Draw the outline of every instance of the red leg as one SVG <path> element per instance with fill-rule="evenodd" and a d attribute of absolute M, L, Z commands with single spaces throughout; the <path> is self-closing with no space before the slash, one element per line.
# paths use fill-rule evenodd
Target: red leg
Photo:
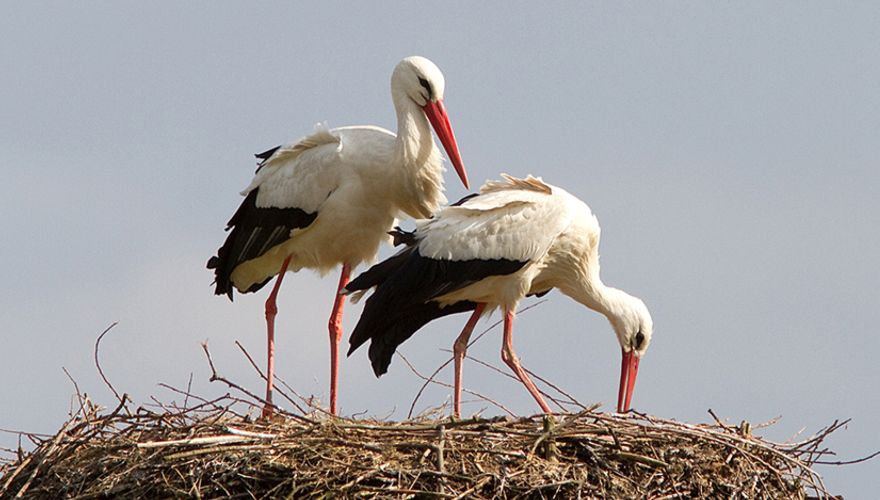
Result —
<path fill-rule="evenodd" d="M 454 416 L 460 419 L 461 411 L 461 397 L 463 361 L 467 350 L 469 339 L 485 307 L 485 303 L 479 303 L 454 344 L 453 348 L 455 367 L 454 411 Z"/>
<path fill-rule="evenodd" d="M 291 257 L 287 257 L 283 262 L 272 291 L 267 299 L 265 303 L 265 314 L 267 325 L 267 378 L 266 401 L 262 413 L 262 418 L 270 418 L 273 412 L 272 397 L 272 393 L 274 377 L 274 321 L 277 311 L 276 298 Z"/>
<path fill-rule="evenodd" d="M 339 347 L 342 337 L 342 320 L 343 308 L 345 301 L 345 297 L 339 293 L 348 283 L 350 275 L 351 269 L 350 265 L 344 263 L 342 270 L 332 312 L 328 324 L 331 345 L 330 346 L 331 357 L 330 388 L 330 410 L 331 414 L 336 415 L 337 411 L 337 392 L 338 370 L 338 355 Z"/>
<path fill-rule="evenodd" d="M 514 314 L 512 311 L 507 311 L 505 317 L 502 353 L 502 359 L 514 372 L 540 406 L 545 413 L 552 413 L 549 407 L 544 401 L 537 388 L 522 367 L 512 347 L 512 325 Z"/>

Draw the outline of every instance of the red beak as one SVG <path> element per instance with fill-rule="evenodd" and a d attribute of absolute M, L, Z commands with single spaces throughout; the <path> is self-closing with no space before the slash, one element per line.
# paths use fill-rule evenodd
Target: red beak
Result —
<path fill-rule="evenodd" d="M 449 157 L 465 188 L 469 189 L 469 182 L 460 155 L 455 137 L 442 100 L 438 100 L 434 102 L 429 101 L 423 108 L 424 111 Z"/>
<path fill-rule="evenodd" d="M 620 379 L 617 410 L 620 414 L 629 411 L 633 391 L 637 375 L 640 357 L 634 355 L 634 349 L 627 352 L 622 352 L 621 374 Z"/>

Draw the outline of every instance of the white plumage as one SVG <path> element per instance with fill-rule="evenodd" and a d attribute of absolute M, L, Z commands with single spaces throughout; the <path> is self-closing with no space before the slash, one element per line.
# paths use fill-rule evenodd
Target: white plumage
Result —
<path fill-rule="evenodd" d="M 227 226 L 232 231 L 216 256 L 209 260 L 208 267 L 216 270 L 216 294 L 227 294 L 231 300 L 234 288 L 243 293 L 257 291 L 277 274 L 278 280 L 266 303 L 269 352 L 266 416 L 270 414 L 273 365 L 275 298 L 285 271 L 312 268 L 324 273 L 342 264 L 341 288 L 347 283 L 350 270 L 361 263 L 374 260 L 379 247 L 399 215 L 427 218 L 444 202 L 442 158 L 430 132 L 432 125 L 466 188 L 468 183 L 453 132 L 442 101 L 445 84 L 442 73 L 431 61 L 414 55 L 401 61 L 392 73 L 391 90 L 398 121 L 398 134 L 375 126 L 358 126 L 329 129 L 321 127 L 305 138 L 257 155 L 262 161 L 251 183 L 242 193 L 246 198 Z M 330 411 L 336 413 L 337 348 L 341 333 L 341 316 L 344 299 L 337 295 L 329 324 L 331 336 L 331 374 Z"/>
<path fill-rule="evenodd" d="M 571 223 L 579 210 L 585 220 L 591 220 L 598 233 L 598 224 L 585 204 L 556 187 L 556 195 L 552 196 L 551 188 L 539 180 L 531 177 L 524 181 L 507 176 L 510 184 L 490 182 L 483 186 L 479 196 L 469 199 L 460 205 L 447 207 L 440 211 L 435 218 L 417 223 L 420 252 L 424 257 L 457 261 L 475 259 L 506 259 L 529 262 L 529 268 L 539 265 L 541 259 L 547 255 L 550 247 Z"/>
<path fill-rule="evenodd" d="M 455 343 L 456 377 L 455 413 L 460 414 L 460 389 L 461 365 L 471 331 L 482 314 L 496 307 L 501 307 L 506 315 L 502 357 L 545 411 L 550 411 L 513 352 L 511 341 L 513 315 L 519 302 L 527 295 L 544 293 L 553 288 L 608 318 L 622 348 L 623 357 L 618 404 L 618 411 L 628 410 L 640 358 L 648 348 L 653 330 L 652 318 L 642 301 L 620 290 L 606 286 L 600 279 L 598 249 L 600 234 L 598 221 L 587 205 L 561 188 L 547 184 L 538 178 L 518 179 L 506 175 L 504 181 L 486 183 L 478 195 L 442 210 L 432 219 L 418 222 L 410 247 L 367 271 L 348 284 L 346 292 L 361 291 L 376 286 L 352 335 L 350 352 L 371 339 L 370 356 L 377 375 L 385 372 L 395 348 L 429 320 L 452 313 L 473 310 L 472 318 Z"/>
<path fill-rule="evenodd" d="M 293 229 L 283 242 L 238 265 L 231 275 L 232 283 L 241 291 L 276 274 L 285 258 L 291 257 L 289 269 L 294 272 L 307 267 L 325 273 L 345 262 L 352 267 L 374 260 L 380 246 L 397 217 L 403 214 L 413 217 L 429 217 L 445 200 L 443 194 L 441 157 L 435 146 L 422 165 L 395 161 L 397 141 L 395 134 L 378 127 L 347 127 L 328 130 L 319 128 L 315 133 L 296 143 L 281 148 L 262 164 L 254 179 L 242 195 L 258 190 L 255 204 L 259 208 L 298 208 L 309 213 L 318 213 L 315 221 L 306 227 Z M 408 189 L 407 184 L 422 184 L 422 189 Z"/>

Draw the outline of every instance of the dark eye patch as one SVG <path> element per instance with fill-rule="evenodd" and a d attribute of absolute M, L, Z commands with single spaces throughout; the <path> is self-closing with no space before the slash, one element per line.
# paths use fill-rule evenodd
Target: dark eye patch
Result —
<path fill-rule="evenodd" d="M 644 334 L 640 331 L 636 334 L 635 339 L 635 348 L 638 349 L 640 348 L 645 339 L 645 338 Z"/>
<path fill-rule="evenodd" d="M 434 95 L 433 94 L 430 83 L 425 79 L 420 77 L 419 80 L 420 85 L 428 92 L 429 99 L 430 98 Z"/>

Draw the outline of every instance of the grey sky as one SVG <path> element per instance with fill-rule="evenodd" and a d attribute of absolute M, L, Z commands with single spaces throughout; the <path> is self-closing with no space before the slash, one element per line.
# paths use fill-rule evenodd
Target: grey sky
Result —
<path fill-rule="evenodd" d="M 464 2 L 383 4 L 206 2 L 151 9 L 141 3 L 30 3 L 3 6 L 0 16 L 0 235 L 6 282 L 0 293 L 0 427 L 53 433 L 66 416 L 72 390 L 62 365 L 94 399 L 109 406 L 114 401 L 95 373 L 91 357 L 94 339 L 111 321 L 121 322 L 103 344 L 103 367 L 116 386 L 140 401 L 174 398 L 158 382 L 184 387 L 191 372 L 196 391 L 208 395 L 226 391 L 212 384 L 198 342 L 208 339 L 221 372 L 259 391 L 262 386 L 232 343 L 238 339 L 261 360 L 264 348 L 263 293 L 228 300 L 212 296 L 211 273 L 203 266 L 225 237 L 223 230 L 253 172 L 253 153 L 309 133 L 315 123 L 395 125 L 389 90 L 390 71 L 398 60 L 413 53 L 431 58 L 446 75 L 446 104 L 473 184 L 505 173 L 540 175 L 587 201 L 602 223 L 603 280 L 643 298 L 655 317 L 655 338 L 641 368 L 633 405 L 640 411 L 690 421 L 708 421 L 708 408 L 736 423 L 783 417 L 766 435 L 781 440 L 850 416 L 854 421 L 828 443 L 846 459 L 880 449 L 875 422 L 880 409 L 877 380 L 880 219 L 880 5 L 873 3 L 564 3 L 540 11 L 535 3 Z M 605 319 L 554 292 L 547 302 L 520 317 L 513 338 L 525 366 L 559 384 L 584 402 L 615 403 L 620 352 Z M 337 277 L 304 272 L 288 277 L 279 299 L 278 374 L 301 392 L 327 399 L 327 320 Z M 339 403 L 344 414 L 403 417 L 420 383 L 398 357 L 382 380 L 374 379 L 363 351 L 342 363 Z M 460 315 L 432 324 L 402 348 L 421 370 L 430 372 L 443 361 L 466 316 Z M 465 386 L 489 394 L 521 414 L 537 412 L 532 398 L 517 384 L 470 362 L 465 368 Z M 880 464 L 876 461 L 856 467 L 821 469 L 833 491 L 854 499 L 872 496 Z M 500 331 L 495 330 L 472 349 L 471 354 L 499 365 Z M 450 391 L 434 388 L 422 398 L 422 409 L 446 402 Z M 449 199 L 466 194 L 451 171 L 446 175 Z M 356 323 L 359 306 L 346 308 L 346 332 Z M 0 446 L 14 446 L 14 437 L 0 432 Z M 474 402 L 465 413 L 486 407 Z"/>

